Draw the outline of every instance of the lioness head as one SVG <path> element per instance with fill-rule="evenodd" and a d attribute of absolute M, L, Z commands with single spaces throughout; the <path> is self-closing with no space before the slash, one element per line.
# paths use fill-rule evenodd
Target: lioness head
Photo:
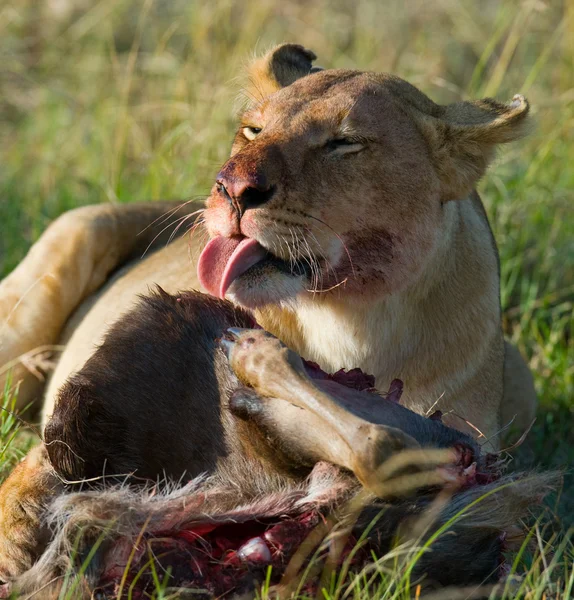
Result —
<path fill-rule="evenodd" d="M 416 282 L 444 238 L 447 214 L 452 223 L 454 201 L 467 198 L 493 156 L 497 144 L 512 141 L 523 133 L 529 106 L 523 96 L 515 96 L 511 104 L 502 104 L 490 99 L 439 106 L 409 83 L 391 75 L 345 70 L 323 70 L 311 68 L 315 55 L 301 46 L 282 44 L 252 66 L 247 94 L 250 100 L 236 135 L 230 157 L 218 175 L 205 211 L 205 224 L 211 238 L 197 265 L 201 282 L 213 295 L 229 296 L 244 305 L 253 308 L 316 293 L 346 295 L 354 301 L 398 291 Z"/>

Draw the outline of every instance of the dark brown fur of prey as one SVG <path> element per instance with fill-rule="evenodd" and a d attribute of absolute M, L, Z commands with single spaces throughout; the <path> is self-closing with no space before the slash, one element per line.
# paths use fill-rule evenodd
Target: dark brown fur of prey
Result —
<path fill-rule="evenodd" d="M 237 435 L 226 435 L 224 430 L 236 428 L 235 420 L 230 417 L 222 402 L 238 384 L 217 341 L 227 327 L 253 327 L 254 321 L 246 312 L 207 296 L 198 294 L 176 298 L 161 291 L 141 301 L 139 308 L 129 313 L 109 331 L 104 343 L 80 371 L 63 386 L 52 418 L 44 430 L 51 462 L 66 480 L 72 481 L 104 476 L 124 480 L 129 474 L 144 479 L 188 480 L 204 472 L 212 472 L 220 460 L 234 452 Z"/>
<path fill-rule="evenodd" d="M 294 452 L 287 441 L 265 435 L 265 409 L 254 394 L 244 391 L 218 343 L 228 327 L 254 328 L 253 318 L 226 302 L 192 292 L 173 297 L 160 290 L 147 298 L 111 328 L 105 340 L 85 366 L 62 387 L 53 418 L 45 429 L 45 442 L 51 465 L 45 462 L 42 469 L 55 473 L 67 483 L 67 493 L 58 497 L 46 516 L 54 537 L 35 565 L 14 583 L 21 592 L 33 592 L 70 569 L 75 573 L 104 530 L 104 540 L 77 587 L 77 598 L 89 598 L 96 587 L 113 598 L 125 568 L 130 582 L 149 557 L 140 547 L 151 543 L 162 567 L 172 567 L 171 586 L 203 588 L 206 596 L 253 591 L 264 576 L 267 564 L 272 564 L 275 582 L 297 546 L 327 512 L 350 498 L 359 488 L 349 473 Z M 525 479 L 492 494 L 474 510 L 475 514 L 452 527 L 419 562 L 414 577 L 426 577 L 427 584 L 465 585 L 498 580 L 504 533 L 539 495 L 547 480 L 529 481 Z M 408 538 L 408 523 L 423 513 L 434 496 L 429 493 L 388 504 L 373 501 L 361 511 L 350 542 L 359 538 L 374 518 L 379 517 L 367 536 L 370 550 L 380 555 L 390 548 L 399 532 Z M 372 403 L 384 402 L 393 426 L 399 426 L 424 446 L 447 447 L 462 443 L 479 461 L 477 445 L 466 436 L 373 394 Z M 456 492 L 423 536 L 423 540 L 455 513 L 500 483 L 469 486 Z M 271 555 L 260 565 L 256 555 L 241 555 L 246 540 L 270 539 Z M 154 585 L 148 570 L 135 587 L 134 599 L 140 597 Z M 42 597 L 57 597 L 61 580 L 44 589 Z M 144 532 L 130 566 L 126 567 L 133 545 Z M 358 568 L 369 555 L 367 550 L 357 555 L 354 563 Z M 171 482 L 191 484 L 167 494 Z M 83 542 L 74 550 L 79 531 L 83 531 Z M 113 488 L 108 484 L 127 481 L 129 485 Z M 161 483 L 150 494 L 149 482 Z M 204 473 L 210 477 L 191 480 Z"/>

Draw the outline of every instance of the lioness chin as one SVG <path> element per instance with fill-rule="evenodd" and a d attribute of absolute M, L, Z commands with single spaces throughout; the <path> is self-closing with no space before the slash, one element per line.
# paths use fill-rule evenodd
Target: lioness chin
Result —
<path fill-rule="evenodd" d="M 355 71 L 313 69 L 314 53 L 286 43 L 252 64 L 246 94 L 248 104 L 233 144 L 231 157 L 222 167 L 202 215 L 210 240 L 205 247 L 202 234 L 164 245 L 167 234 L 156 237 L 169 204 L 103 205 L 74 210 L 54 222 L 15 271 L 0 284 L 0 365 L 15 363 L 15 380 L 21 379 L 20 405 L 39 395 L 42 385 L 16 359 L 38 347 L 59 342 L 66 346 L 45 395 L 44 418 L 50 416 L 58 388 L 89 359 L 108 327 L 132 306 L 136 296 L 158 283 L 168 292 L 196 288 L 227 298 L 255 312 L 257 321 L 305 358 L 332 372 L 357 367 L 375 375 L 378 389 L 387 389 L 395 377 L 405 381 L 402 403 L 418 413 L 441 409 L 446 423 L 471 433 L 497 448 L 500 429 L 514 418 L 514 425 L 523 429 L 532 417 L 536 401 L 531 376 L 519 353 L 502 339 L 497 249 L 476 186 L 494 155 L 497 145 L 519 139 L 524 133 L 530 106 L 520 95 L 505 105 L 490 99 L 439 106 L 407 82 L 393 76 Z M 188 202 L 179 210 L 193 214 L 204 206 Z M 200 254 L 196 272 L 189 258 Z M 140 259 L 148 244 L 155 251 Z"/>

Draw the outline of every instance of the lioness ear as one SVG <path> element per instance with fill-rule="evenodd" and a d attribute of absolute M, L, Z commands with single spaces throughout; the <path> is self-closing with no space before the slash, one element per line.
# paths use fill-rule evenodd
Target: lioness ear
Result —
<path fill-rule="evenodd" d="M 262 57 L 253 61 L 248 70 L 249 83 L 244 93 L 252 100 L 259 101 L 300 78 L 310 73 L 320 69 L 312 67 L 312 62 L 317 59 L 314 53 L 300 45 L 292 44 L 283 44 L 274 48 Z"/>
<path fill-rule="evenodd" d="M 423 114 L 419 112 L 416 119 L 420 129 L 430 145 L 431 155 L 440 178 L 443 184 L 443 200 L 461 199 L 465 198 L 484 174 L 495 153 L 497 144 L 510 142 L 518 139 L 527 133 L 529 105 L 524 96 L 516 95 L 510 104 L 503 104 L 489 98 L 473 102 L 461 102 L 439 107 L 433 115 Z"/>

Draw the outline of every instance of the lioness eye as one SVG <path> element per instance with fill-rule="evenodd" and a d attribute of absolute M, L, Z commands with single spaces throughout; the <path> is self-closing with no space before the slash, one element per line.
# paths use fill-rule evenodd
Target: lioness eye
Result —
<path fill-rule="evenodd" d="M 364 144 L 359 141 L 355 139 L 349 138 L 337 138 L 329 140 L 327 143 L 326 141 L 325 147 L 328 151 L 332 152 L 336 151 L 340 154 L 343 154 L 357 152 L 364 148 Z"/>
<path fill-rule="evenodd" d="M 246 126 L 247 127 L 243 127 L 242 132 L 244 136 L 247 140 L 251 141 L 261 132 L 261 128 Z"/>

